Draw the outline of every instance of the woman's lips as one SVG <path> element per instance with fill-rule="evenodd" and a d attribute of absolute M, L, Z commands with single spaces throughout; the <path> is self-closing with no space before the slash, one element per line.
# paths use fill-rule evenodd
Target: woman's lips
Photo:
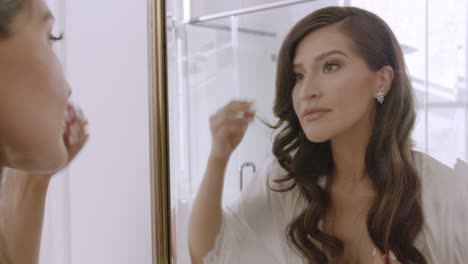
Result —
<path fill-rule="evenodd" d="M 331 111 L 332 110 L 320 108 L 312 108 L 314 109 L 309 109 L 305 111 L 304 112 L 303 119 L 306 121 L 313 121 L 317 120 L 321 118 Z"/>
<path fill-rule="evenodd" d="M 304 116 L 304 120 L 309 121 L 314 121 L 319 119 L 328 113 L 329 112 L 314 112 L 312 113 L 307 114 Z"/>

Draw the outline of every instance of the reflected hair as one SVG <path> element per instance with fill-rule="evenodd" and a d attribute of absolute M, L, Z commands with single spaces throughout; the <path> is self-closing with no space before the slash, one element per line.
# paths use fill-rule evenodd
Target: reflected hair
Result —
<path fill-rule="evenodd" d="M 0 0 L 0 40 L 6 39 L 10 37 L 12 34 L 11 24 L 12 24 L 14 18 L 18 15 L 22 8 L 24 0 Z"/>
<path fill-rule="evenodd" d="M 290 246 L 310 263 L 317 264 L 330 263 L 331 259 L 343 255 L 344 245 L 339 239 L 320 230 L 318 226 L 331 204 L 330 193 L 318 184 L 318 179 L 322 176 L 331 177 L 334 166 L 330 142 L 315 143 L 308 140 L 303 132 L 293 107 L 292 92 L 295 85 L 295 77 L 292 66 L 297 46 L 310 33 L 325 27 L 334 26 L 352 41 L 354 50 L 366 63 L 370 70 L 376 72 L 384 66 L 392 66 L 394 73 L 392 86 L 382 105 L 377 104 L 373 113 L 373 127 L 366 151 L 365 162 L 366 170 L 376 194 L 367 216 L 366 226 L 371 239 L 381 252 L 393 251 L 401 263 L 427 264 L 425 257 L 413 244 L 423 225 L 423 216 L 420 200 L 420 183 L 411 150 L 412 144 L 410 137 L 415 121 L 415 110 L 411 84 L 404 63 L 403 54 L 394 34 L 385 22 L 373 13 L 354 7 L 328 7 L 313 12 L 301 20 L 292 28 L 283 42 L 278 57 L 276 80 L 276 95 L 273 110 L 279 121 L 272 126 L 275 130 L 275 138 L 273 144 L 273 153 L 281 166 L 288 173 L 276 182 L 290 182 L 289 188 L 274 191 L 285 192 L 297 188 L 307 202 L 307 207 L 289 223 L 286 233 Z M 316 242 L 329 249 L 328 255 Z"/>

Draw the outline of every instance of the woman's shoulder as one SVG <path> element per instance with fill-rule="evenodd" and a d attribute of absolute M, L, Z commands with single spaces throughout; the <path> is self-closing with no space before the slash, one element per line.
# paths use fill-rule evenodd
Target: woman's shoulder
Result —
<path fill-rule="evenodd" d="M 288 171 L 284 168 L 281 165 L 276 157 L 272 157 L 270 163 L 270 171 L 268 179 L 268 184 L 270 191 L 270 195 L 274 197 L 279 201 L 280 201 L 281 209 L 285 214 L 288 221 L 293 217 L 297 215 L 307 206 L 307 202 L 302 195 L 300 190 L 294 179 L 290 177 Z"/>
<path fill-rule="evenodd" d="M 288 179 L 288 172 L 283 168 L 278 160 L 275 156 L 271 156 L 266 159 L 255 177 L 249 185 L 250 189 L 256 191 L 256 199 L 262 200 L 266 199 L 269 205 L 273 210 L 282 212 L 287 215 L 296 213 L 294 212 L 301 209 L 303 205 L 302 197 L 298 188 L 294 183 L 294 179 Z M 258 197 L 262 195 L 262 198 Z"/>
<path fill-rule="evenodd" d="M 259 168 L 256 174 L 242 191 L 239 199 L 227 209 L 237 212 L 237 216 L 252 224 L 252 228 L 256 230 L 264 230 L 271 226 L 267 226 L 262 222 L 258 222 L 258 219 L 269 218 L 274 219 L 275 230 L 282 226 L 290 220 L 294 213 L 294 208 L 297 204 L 298 195 L 294 187 L 291 191 L 286 188 L 291 186 L 291 182 L 277 182 L 282 178 L 287 176 L 287 171 L 283 169 L 275 157 L 269 157 Z"/>
<path fill-rule="evenodd" d="M 414 156 L 416 164 L 421 180 L 421 201 L 424 217 L 424 226 L 420 241 L 427 255 L 431 257 L 433 263 L 468 263 L 468 251 L 465 250 L 468 245 L 468 230 L 465 225 L 468 220 L 468 171 L 465 163 L 460 160 L 453 168 L 448 166 L 428 155 L 420 152 L 415 152 Z"/>
<path fill-rule="evenodd" d="M 252 192 L 261 193 L 260 195 L 270 195 L 273 190 L 282 189 L 286 186 L 286 183 L 281 182 L 277 181 L 287 176 L 287 171 L 282 168 L 276 157 L 272 156 L 267 158 L 259 168 L 253 179 L 249 182 L 247 187 L 243 191 L 243 193 L 248 193 Z"/>
<path fill-rule="evenodd" d="M 436 200 L 448 200 L 460 198 L 460 195 L 465 195 L 468 190 L 467 183 L 468 174 L 464 176 L 463 169 L 459 166 L 452 168 L 425 153 L 414 151 L 413 155 L 415 163 L 421 182 L 421 184 L 423 199 L 428 198 Z"/>
<path fill-rule="evenodd" d="M 439 174 L 444 174 L 449 175 L 453 174 L 453 169 L 448 166 L 437 160 L 431 156 L 427 154 L 417 151 L 413 151 L 413 155 L 414 161 L 419 173 L 430 173 L 430 175 Z"/>
<path fill-rule="evenodd" d="M 278 160 L 275 156 L 270 156 L 267 160 L 265 164 L 268 169 L 268 175 L 267 179 L 268 185 L 269 185 L 273 187 L 287 187 L 286 182 L 281 182 L 281 180 L 286 178 L 288 176 L 288 172 L 282 166 Z"/>
<path fill-rule="evenodd" d="M 264 166 L 265 170 L 263 173 L 264 175 L 263 180 L 266 184 L 269 190 L 274 194 L 281 194 L 282 198 L 291 196 L 296 197 L 299 192 L 296 184 L 294 179 L 289 176 L 289 172 L 283 167 L 275 156 L 272 156 L 267 159 Z"/>

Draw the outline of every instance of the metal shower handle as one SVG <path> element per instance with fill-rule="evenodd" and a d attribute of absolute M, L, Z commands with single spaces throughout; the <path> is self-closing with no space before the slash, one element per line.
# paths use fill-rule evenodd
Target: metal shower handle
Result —
<path fill-rule="evenodd" d="M 243 171 L 245 167 L 252 167 L 252 170 L 255 175 L 256 171 L 256 167 L 254 163 L 252 162 L 246 162 L 242 164 L 240 170 L 240 191 L 242 191 L 243 187 Z"/>

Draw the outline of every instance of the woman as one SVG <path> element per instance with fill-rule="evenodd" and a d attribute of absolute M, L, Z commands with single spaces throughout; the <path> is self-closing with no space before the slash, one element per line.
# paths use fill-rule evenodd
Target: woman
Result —
<path fill-rule="evenodd" d="M 61 39 L 52 35 L 53 17 L 43 0 L 1 0 L 0 5 L 0 164 L 3 176 L 0 197 L 0 263 L 28 264 L 38 262 L 42 223 L 46 194 L 49 182 L 53 174 L 66 166 L 79 152 L 88 138 L 86 129 L 87 123 L 80 109 L 67 102 L 71 92 L 62 70 L 61 65 L 52 48 L 53 42 Z"/>
<path fill-rule="evenodd" d="M 195 201 L 189 225 L 189 244 L 193 263 L 383 263 L 468 263 L 468 229 L 465 225 L 468 219 L 468 192 L 460 172 L 456 172 L 429 157 L 411 150 L 411 133 L 414 125 L 415 113 L 411 84 L 405 69 L 402 52 L 394 35 L 385 22 L 372 13 L 354 7 L 330 7 L 313 12 L 295 25 L 284 41 L 279 54 L 274 112 L 279 119 L 273 150 L 275 158 L 268 163 L 242 194 L 237 204 L 224 212 L 221 208 L 222 189 L 225 169 L 231 154 L 239 143 L 255 114 L 249 102 L 239 101 L 231 102 L 211 117 L 212 148 L 205 175 Z"/>

